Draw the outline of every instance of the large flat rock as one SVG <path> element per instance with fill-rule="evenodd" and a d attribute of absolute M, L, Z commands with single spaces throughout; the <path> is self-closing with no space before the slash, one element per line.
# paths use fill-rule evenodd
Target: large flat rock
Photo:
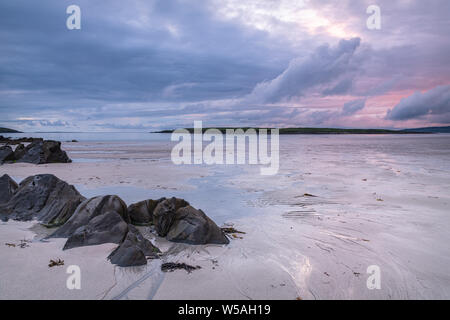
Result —
<path fill-rule="evenodd" d="M 126 223 L 130 223 L 126 204 L 121 198 L 115 195 L 108 195 L 104 196 L 99 196 L 87 199 L 80 204 L 70 219 L 62 226 L 51 235 L 51 237 L 62 238 L 69 238 L 79 227 L 87 226 L 91 219 L 109 212 L 116 212 Z"/>
<path fill-rule="evenodd" d="M 97 245 L 107 243 L 114 243 L 118 244 L 123 241 L 128 231 L 128 225 L 117 212 L 111 211 L 97 216 L 91 219 L 88 224 L 80 227 L 70 236 L 64 246 L 64 250 L 82 246 Z"/>
<path fill-rule="evenodd" d="M 18 186 L 17 184 L 9 175 L 5 174 L 4 175 L 0 177 L 0 204 L 2 204 L 8 202 L 12 197 L 17 190 Z"/>
<path fill-rule="evenodd" d="M 174 218 L 166 237 L 169 241 L 186 243 L 191 244 L 228 244 L 229 240 L 221 229 L 201 210 L 196 209 L 191 206 L 186 206 L 177 210 Z"/>
<path fill-rule="evenodd" d="M 21 182 L 17 189 L 8 202 L 0 205 L 0 214 L 5 218 L 22 221 L 28 221 L 34 219 L 38 220 L 45 225 L 51 227 L 62 225 L 72 216 L 78 206 L 85 198 L 71 185 L 50 174 L 41 174 L 28 177 Z"/>

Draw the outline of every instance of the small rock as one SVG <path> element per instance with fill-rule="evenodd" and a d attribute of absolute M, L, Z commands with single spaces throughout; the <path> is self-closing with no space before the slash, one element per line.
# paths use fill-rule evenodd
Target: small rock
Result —
<path fill-rule="evenodd" d="M 21 144 L 18 144 L 14 151 L 14 157 L 15 159 L 19 159 L 22 158 L 25 153 L 25 148 L 24 144 L 20 143 Z"/>
<path fill-rule="evenodd" d="M 121 267 L 138 266 L 147 264 L 147 259 L 152 259 L 159 258 L 158 254 L 161 251 L 151 243 L 148 239 L 144 238 L 137 228 L 132 225 L 128 225 L 128 232 L 124 240 L 108 257 L 111 263 L 115 264 Z"/>
<path fill-rule="evenodd" d="M 7 161 L 11 161 L 15 160 L 14 153 L 11 147 L 7 145 L 8 146 L 4 146 L 0 147 L 0 164 L 2 164 Z"/>

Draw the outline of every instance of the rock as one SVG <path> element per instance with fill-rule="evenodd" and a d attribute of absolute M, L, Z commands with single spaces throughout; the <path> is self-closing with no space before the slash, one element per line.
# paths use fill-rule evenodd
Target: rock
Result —
<path fill-rule="evenodd" d="M 157 205 L 167 198 L 160 198 L 162 199 L 154 200 L 150 199 L 142 201 L 132 204 L 128 207 L 128 210 L 132 224 L 137 225 L 150 225 L 153 221 L 153 212 Z"/>
<path fill-rule="evenodd" d="M 190 206 L 186 206 L 177 210 L 174 219 L 166 236 L 167 240 L 175 242 L 181 242 L 191 244 L 228 244 L 229 240 L 224 233 L 202 210 L 198 210 Z"/>
<path fill-rule="evenodd" d="M 15 159 L 19 159 L 22 158 L 25 153 L 25 147 L 21 142 L 20 145 L 19 143 L 14 151 L 14 157 Z"/>
<path fill-rule="evenodd" d="M 2 164 L 7 161 L 11 161 L 15 160 L 14 155 L 14 153 L 11 147 L 7 145 L 8 146 L 4 146 L 0 147 L 0 164 Z"/>
<path fill-rule="evenodd" d="M 153 212 L 153 223 L 159 236 L 164 237 L 171 241 L 192 244 L 228 244 L 229 240 L 221 229 L 202 211 L 194 208 L 185 200 L 173 197 L 169 199 L 162 199 L 157 205 Z"/>
<path fill-rule="evenodd" d="M 71 162 L 65 151 L 61 150 L 61 142 L 57 141 L 49 140 L 35 140 L 24 148 L 24 153 L 20 159 L 15 159 L 19 162 L 24 162 L 37 164 L 52 163 L 67 163 Z"/>
<path fill-rule="evenodd" d="M 121 218 L 128 224 L 130 221 L 127 210 L 127 207 L 123 200 L 114 195 L 107 195 L 105 196 L 99 196 L 85 200 L 78 206 L 70 219 L 50 236 L 54 238 L 69 238 L 79 228 L 88 225 L 91 219 L 101 215 L 112 211 L 118 213 Z"/>
<path fill-rule="evenodd" d="M 87 225 L 79 227 L 68 239 L 63 249 L 64 250 L 76 247 L 94 245 L 109 243 L 116 243 L 118 244 L 122 242 L 128 231 L 128 225 L 116 211 L 110 211 L 92 218 Z"/>
<path fill-rule="evenodd" d="M 174 220 L 176 211 L 182 207 L 188 206 L 190 204 L 186 201 L 178 198 L 172 197 L 161 202 L 157 205 L 153 212 L 153 223 L 159 236 L 163 237 L 166 236 L 173 221 Z"/>
<path fill-rule="evenodd" d="M 28 177 L 21 182 L 17 190 L 7 203 L 1 204 L 0 210 L 7 218 L 22 221 L 28 221 L 34 219 L 41 221 L 44 225 L 51 227 L 58 226 L 66 222 L 72 215 L 77 207 L 85 198 L 72 186 L 50 174 L 43 174 Z"/>
<path fill-rule="evenodd" d="M 126 237 L 122 243 L 107 257 L 112 263 L 122 267 L 135 266 L 143 265 L 147 264 L 147 258 L 158 258 L 158 253 L 161 251 L 156 247 L 148 240 L 144 238 L 137 228 L 129 224 L 128 228 L 129 230 Z"/>
<path fill-rule="evenodd" d="M 0 178 L 0 204 L 2 204 L 8 202 L 11 198 L 18 188 L 17 184 L 9 175 L 5 174 Z"/>

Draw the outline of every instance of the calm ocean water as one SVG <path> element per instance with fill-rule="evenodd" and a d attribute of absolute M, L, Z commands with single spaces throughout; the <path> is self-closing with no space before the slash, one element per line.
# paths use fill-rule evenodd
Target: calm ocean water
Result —
<path fill-rule="evenodd" d="M 163 134 L 143 132 L 29 132 L 27 133 L 6 133 L 0 134 L 6 137 L 18 138 L 21 137 L 40 137 L 49 140 L 67 141 L 76 140 L 81 142 L 86 141 L 170 141 L 170 134 Z"/>

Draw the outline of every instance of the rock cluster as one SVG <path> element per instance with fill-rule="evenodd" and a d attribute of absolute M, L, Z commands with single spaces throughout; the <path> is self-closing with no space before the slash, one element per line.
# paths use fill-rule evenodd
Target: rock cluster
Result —
<path fill-rule="evenodd" d="M 146 239 L 134 225 L 147 226 L 152 224 L 158 235 L 166 238 L 170 241 L 192 244 L 228 244 L 229 240 L 224 233 L 203 211 L 193 208 L 187 201 L 177 198 L 163 198 L 156 200 L 150 199 L 133 204 L 128 207 L 122 199 L 115 195 L 98 196 L 86 200 L 73 186 L 50 174 L 44 174 L 27 177 L 18 185 L 7 175 L 0 177 L 0 218 L 4 221 L 11 219 L 22 221 L 38 220 L 47 227 L 60 227 L 48 238 L 67 238 L 63 250 L 85 246 L 112 243 L 119 245 L 108 257 L 111 263 L 121 266 L 135 266 L 147 264 L 147 259 L 158 258 L 159 249 Z"/>
<path fill-rule="evenodd" d="M 198 210 L 193 207 L 185 200 L 173 197 L 168 199 L 164 198 L 156 200 L 150 199 L 133 204 L 128 207 L 128 211 L 130 215 L 131 222 L 138 225 L 146 225 L 153 224 L 159 236 L 164 237 L 173 242 L 181 242 L 191 244 L 205 244 L 209 243 L 216 244 L 228 244 L 229 240 L 218 226 L 210 219 L 206 215 L 202 210 Z"/>
<path fill-rule="evenodd" d="M 5 137 L 2 135 L 0 135 L 0 143 L 11 145 L 23 143 L 29 143 L 33 142 L 37 140 L 44 140 L 41 138 L 36 138 L 28 137 L 18 138 L 14 139 L 9 137 Z"/>
<path fill-rule="evenodd" d="M 67 156 L 66 152 L 61 149 L 61 142 L 52 140 L 32 139 L 28 145 L 26 146 L 20 142 L 16 143 L 12 143 L 15 139 L 0 148 L 0 164 L 7 162 L 22 162 L 38 164 L 53 163 L 68 163 L 72 160 Z M 15 151 L 11 148 L 10 144 L 17 144 Z"/>

